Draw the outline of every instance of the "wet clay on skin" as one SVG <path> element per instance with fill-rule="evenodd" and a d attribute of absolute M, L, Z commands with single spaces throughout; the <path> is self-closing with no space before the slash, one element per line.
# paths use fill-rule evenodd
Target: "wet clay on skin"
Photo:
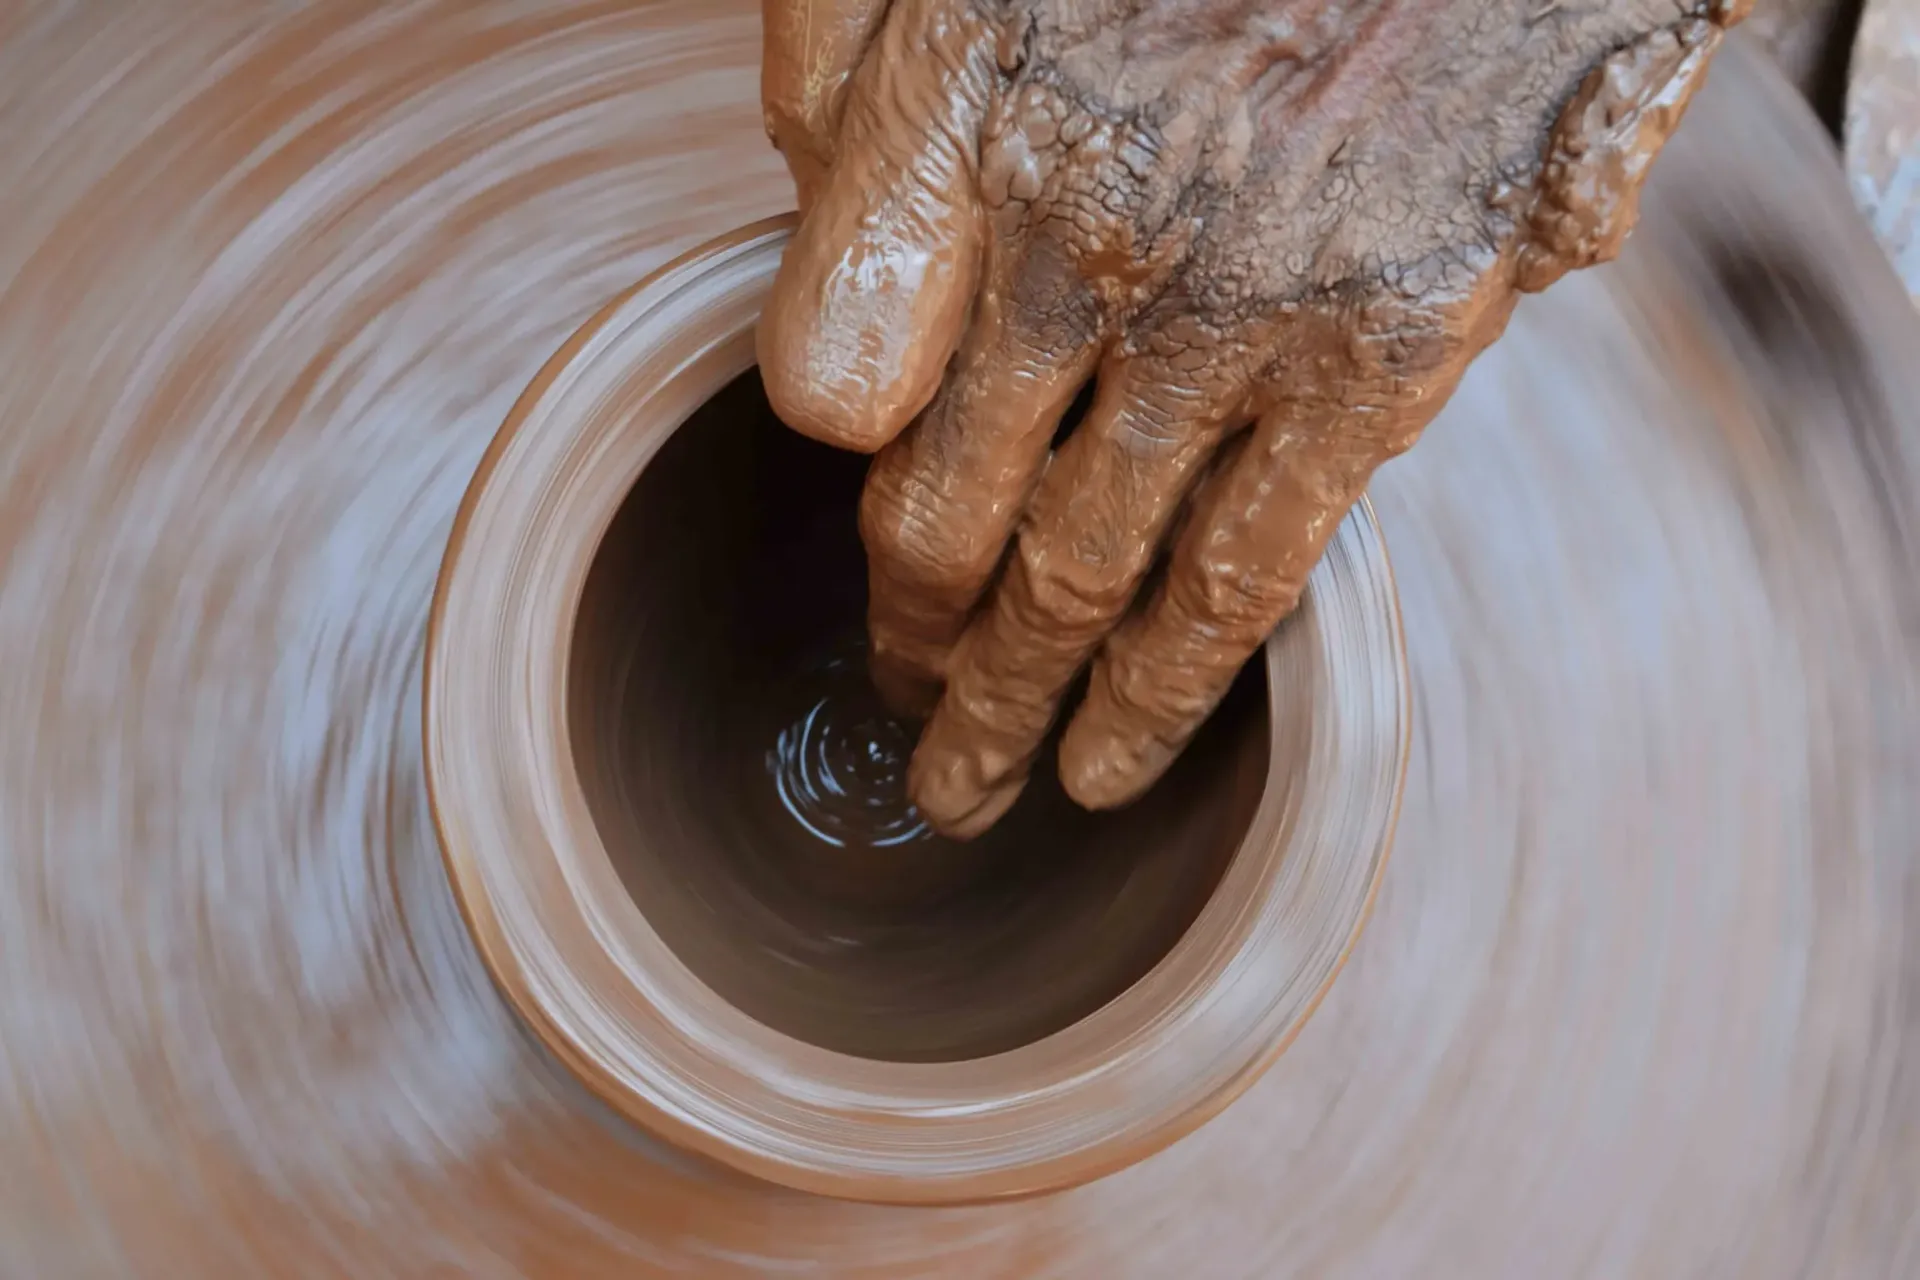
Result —
<path fill-rule="evenodd" d="M 864 460 L 789 432 L 773 418 L 752 367 L 753 336 L 795 221 L 782 217 L 739 228 L 674 261 L 594 316 L 535 378 L 484 457 L 451 534 L 427 638 L 424 711 L 426 771 L 454 887 L 491 975 L 538 1036 L 618 1113 L 675 1143 L 778 1186 L 868 1201 L 935 1206 L 1017 1198 L 1075 1187 L 1163 1151 L 1238 1097 L 1301 1031 L 1349 955 L 1380 881 L 1405 775 L 1411 694 L 1385 546 L 1367 509 L 1343 524 L 1299 611 L 1165 788 L 1124 814 L 1091 814 L 1040 785 L 988 836 L 963 844 L 932 835 L 907 803 L 900 768 L 911 731 L 884 719 L 861 656 L 866 579 L 854 513 Z"/>
<path fill-rule="evenodd" d="M 1368 934 L 1288 1054 L 1222 1117 L 1151 1160 L 1067 1194 L 963 1209 L 907 1210 L 820 1199 L 759 1184 L 653 1142 L 592 1098 L 501 1002 L 448 892 L 422 782 L 419 669 L 431 593 L 458 502 L 486 446 L 539 369 L 599 306 L 685 248 L 787 206 L 793 186 L 762 130 L 757 13 L 730 3 L 186 3 L 14 5 L 0 16 L 0 485 L 0 1145 L 0 1275 L 86 1279 L 437 1277 L 1276 1277 L 1675 1275 L 1903 1275 L 1920 1249 L 1911 1196 L 1920 1175 L 1912 780 L 1920 771 L 1914 639 L 1920 324 L 1850 205 L 1827 141 L 1780 78 L 1732 40 L 1651 182 L 1642 226 L 1619 263 L 1525 301 L 1416 453 L 1371 485 L 1401 589 L 1418 724 L 1394 856 Z"/>
<path fill-rule="evenodd" d="M 1016 799 L 1074 681 L 1091 660 L 1090 681 L 1059 746 L 1059 780 L 1090 809 L 1125 805 L 1160 777 L 1274 626 L 1294 608 L 1309 570 L 1379 464 L 1409 448 L 1450 397 L 1468 363 L 1503 331 L 1517 296 L 1616 255 L 1636 218 L 1640 186 L 1747 3 L 1487 3 L 1483 0 L 1166 0 L 1152 5 L 901 0 L 889 9 L 864 57 L 851 40 L 802 41 L 782 0 L 772 0 L 765 83 L 785 87 L 829 59 L 831 94 L 769 99 L 770 135 L 791 154 L 805 218 L 760 331 L 761 361 L 775 409 L 802 433 L 877 455 L 862 501 L 875 681 L 898 710 L 932 714 L 910 766 L 909 793 L 935 828 L 965 838 L 989 828 Z M 830 34 L 872 26 L 871 2 L 809 6 Z M 1084 420 L 1052 451 L 1063 414 L 1090 377 L 1098 386 Z"/>

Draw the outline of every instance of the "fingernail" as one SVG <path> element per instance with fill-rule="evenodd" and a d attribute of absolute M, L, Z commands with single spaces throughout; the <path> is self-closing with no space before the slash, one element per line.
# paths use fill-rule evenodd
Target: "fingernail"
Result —
<path fill-rule="evenodd" d="M 933 738 L 932 732 L 918 747 L 909 768 L 909 797 L 936 832 L 951 838 L 965 840 L 983 833 L 1010 809 L 1025 787 L 1026 773 L 998 754 L 950 746 Z"/>
<path fill-rule="evenodd" d="M 1063 741 L 1059 759 L 1059 774 L 1063 789 L 1075 803 L 1088 810 L 1102 810 L 1124 801 L 1126 789 L 1125 782 L 1132 772 L 1122 764 L 1123 745 L 1109 733 L 1095 736 L 1074 733 L 1070 728 L 1068 739 Z"/>
<path fill-rule="evenodd" d="M 1062 787 L 1076 804 L 1093 811 L 1117 808 L 1134 800 L 1162 775 L 1176 754 L 1152 734 L 1122 733 L 1094 724 L 1085 716 L 1074 719 L 1063 739 L 1059 755 L 1059 774 Z"/>

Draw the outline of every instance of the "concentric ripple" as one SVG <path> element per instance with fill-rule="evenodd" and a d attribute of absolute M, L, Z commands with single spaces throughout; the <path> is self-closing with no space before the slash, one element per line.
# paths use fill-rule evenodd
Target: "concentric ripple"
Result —
<path fill-rule="evenodd" d="M 1370 930 L 1329 1001 L 1280 1063 L 1218 1121 L 1126 1173 L 1054 1199 L 944 1211 L 890 1210 L 774 1192 L 679 1160 L 597 1109 L 502 1008 L 465 936 L 440 869 L 421 776 L 417 665 L 437 560 L 471 469 L 526 381 L 588 313 L 669 255 L 789 200 L 758 115 L 756 6 L 745 0 L 24 2 L 0 10 L 0 1143 L 0 1274 L 9 1277 L 744 1277 L 1274 1280 L 1278 1277 L 1905 1276 L 1920 1274 L 1920 879 L 1913 866 L 1920 723 L 1916 318 L 1854 214 L 1819 131 L 1753 58 L 1731 50 L 1661 168 L 1630 260 L 1532 300 L 1425 442 L 1375 487 L 1402 590 L 1418 727 L 1397 848 Z"/>
<path fill-rule="evenodd" d="M 931 838 L 932 831 L 906 795 L 907 768 L 917 736 L 917 727 L 890 714 L 874 692 L 865 670 L 864 646 L 851 642 L 805 665 L 786 700 L 798 709 L 778 732 L 766 755 L 766 771 L 782 806 L 812 836 L 837 848 L 896 848 Z"/>

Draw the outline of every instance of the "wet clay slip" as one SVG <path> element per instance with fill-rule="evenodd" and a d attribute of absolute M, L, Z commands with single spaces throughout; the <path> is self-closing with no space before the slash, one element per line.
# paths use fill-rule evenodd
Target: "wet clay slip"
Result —
<path fill-rule="evenodd" d="M 1376 1280 L 1380 1277 L 1907 1277 L 1920 1253 L 1920 878 L 1912 873 L 1920 810 L 1920 321 L 1852 204 L 1829 140 L 1777 72 L 1734 34 L 1658 167 L 1623 259 L 1526 300 L 1418 446 L 1369 488 L 1400 598 L 1413 704 L 1407 780 L 1389 868 L 1354 955 L 1293 1044 L 1221 1114 L 1151 1157 L 1061 1193 L 958 1207 L 901 1207 L 804 1194 L 661 1140 L 585 1088 L 501 996 L 459 911 L 428 805 L 420 721 L 428 612 L 458 508 L 491 442 L 551 357 L 614 298 L 713 236 L 790 208 L 794 187 L 762 129 L 757 6 L 727 2 L 29 3 L 0 6 L 0 1125 L 0 1276 L 65 1280 L 830 1277 L 834 1280 Z M 623 883 L 603 897 L 614 920 L 643 916 Z"/>
<path fill-rule="evenodd" d="M 864 685 L 864 565 L 855 525 L 862 459 L 795 436 L 772 417 L 752 366 L 753 330 L 792 231 L 787 219 L 757 224 L 678 259 L 590 321 L 535 380 L 485 459 L 454 528 L 427 645 L 425 758 L 450 870 L 483 954 L 504 992 L 557 1054 L 618 1110 L 673 1141 L 780 1184 L 853 1198 L 908 1202 L 994 1199 L 1076 1184 L 1147 1156 L 1227 1105 L 1300 1030 L 1352 947 L 1384 866 L 1408 744 L 1408 692 L 1391 577 L 1371 511 L 1360 510 L 1336 536 L 1304 606 L 1171 782 L 1124 814 L 1090 815 L 1040 787 L 985 839 L 951 843 L 916 823 L 900 771 L 911 730 L 891 726 Z"/>
<path fill-rule="evenodd" d="M 769 118 L 809 200 L 758 334 L 762 376 L 781 419 L 814 438 L 877 454 L 860 506 L 871 569 L 870 630 L 875 681 L 894 704 L 930 715 L 908 770 L 908 793 L 935 829 L 964 838 L 989 829 L 1023 791 L 1048 732 L 1064 719 L 1055 770 L 1065 792 L 1092 810 L 1125 806 L 1157 782 L 1300 596 L 1308 573 L 1379 465 L 1409 449 L 1449 400 L 1469 363 L 1504 331 L 1518 298 L 1617 255 L 1637 218 L 1641 186 L 1751 0 L 1544 5 L 1532 0 L 897 0 L 842 91 L 823 67 L 815 110 L 787 99 L 793 69 L 844 56 L 840 41 L 797 38 L 777 16 L 766 47 Z M 816 0 L 831 35 L 858 26 L 871 0 Z M 1087 410 L 1063 435 L 1063 417 L 1084 392 Z"/>

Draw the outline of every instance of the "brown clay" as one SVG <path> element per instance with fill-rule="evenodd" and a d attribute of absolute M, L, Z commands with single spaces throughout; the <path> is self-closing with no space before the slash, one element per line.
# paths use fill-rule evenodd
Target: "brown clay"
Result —
<path fill-rule="evenodd" d="M 496 979 L 541 1035 L 615 1107 L 666 1137 L 772 1181 L 846 1197 L 907 1202 L 968 1201 L 1057 1189 L 1150 1155 L 1226 1105 L 1297 1032 L 1349 952 L 1383 868 L 1407 747 L 1407 690 L 1390 574 L 1369 512 L 1345 526 L 1313 597 L 1170 785 L 1126 815 L 1091 815 L 1041 787 L 987 838 L 964 845 L 925 832 L 904 795 L 906 733 L 882 721 L 861 658 L 866 576 L 856 526 L 860 459 L 788 433 L 771 414 L 751 366 L 752 332 L 791 231 L 785 220 L 753 226 L 684 257 L 596 317 L 535 381 L 485 460 L 454 529 L 428 641 L 426 751 L 435 808 L 457 890 Z"/>
<path fill-rule="evenodd" d="M 1449 398 L 1467 364 L 1502 332 L 1517 296 L 1617 254 L 1636 218 L 1639 188 L 1746 3 L 1541 4 L 1538 0 L 1171 0 L 1130 2 L 899 0 L 847 85 L 835 130 L 802 144 L 780 128 L 809 204 L 761 331 L 760 358 L 776 411 L 809 436 L 878 454 L 862 503 L 875 679 L 897 706 L 932 715 L 910 765 L 909 793 L 935 828 L 965 838 L 989 828 L 1017 797 L 1077 675 L 1098 655 L 1059 749 L 1060 781 L 1076 802 L 1099 810 L 1129 803 L 1162 775 L 1300 593 L 1310 567 L 1379 464 L 1409 448 Z M 769 67 L 812 56 L 780 20 L 767 27 Z M 1056 452 L 1048 446 L 1087 379 L 1098 379 L 1087 415 Z M 1164 579 L 1141 591 L 1165 543 Z"/>
<path fill-rule="evenodd" d="M 1920 4 L 1912 0 L 1873 0 L 1863 12 L 1850 73 L 1845 135 L 1846 167 L 1854 197 L 1913 297 L 1920 303 Z"/>
<path fill-rule="evenodd" d="M 1619 261 L 1524 302 L 1421 447 L 1371 486 L 1404 611 L 1416 730 L 1392 867 L 1355 956 L 1295 1043 L 1220 1119 L 1110 1179 L 1017 1203 L 921 1210 L 826 1200 L 751 1180 L 654 1140 L 603 1105 L 529 1035 L 490 981 L 446 883 L 422 779 L 419 666 L 435 576 L 460 497 L 494 434 L 543 364 L 610 298 L 713 233 L 783 210 L 792 185 L 763 137 L 755 13 L 728 3 L 26 4 L 0 10 L 0 565 L 0 1275 L 31 1277 L 944 1277 L 1819 1276 L 1906 1276 L 1920 1251 L 1911 1193 L 1920 1177 L 1912 779 L 1920 770 L 1914 634 L 1920 323 L 1852 209 L 1821 132 L 1772 69 L 1732 41 L 1650 185 L 1642 227 Z"/>

